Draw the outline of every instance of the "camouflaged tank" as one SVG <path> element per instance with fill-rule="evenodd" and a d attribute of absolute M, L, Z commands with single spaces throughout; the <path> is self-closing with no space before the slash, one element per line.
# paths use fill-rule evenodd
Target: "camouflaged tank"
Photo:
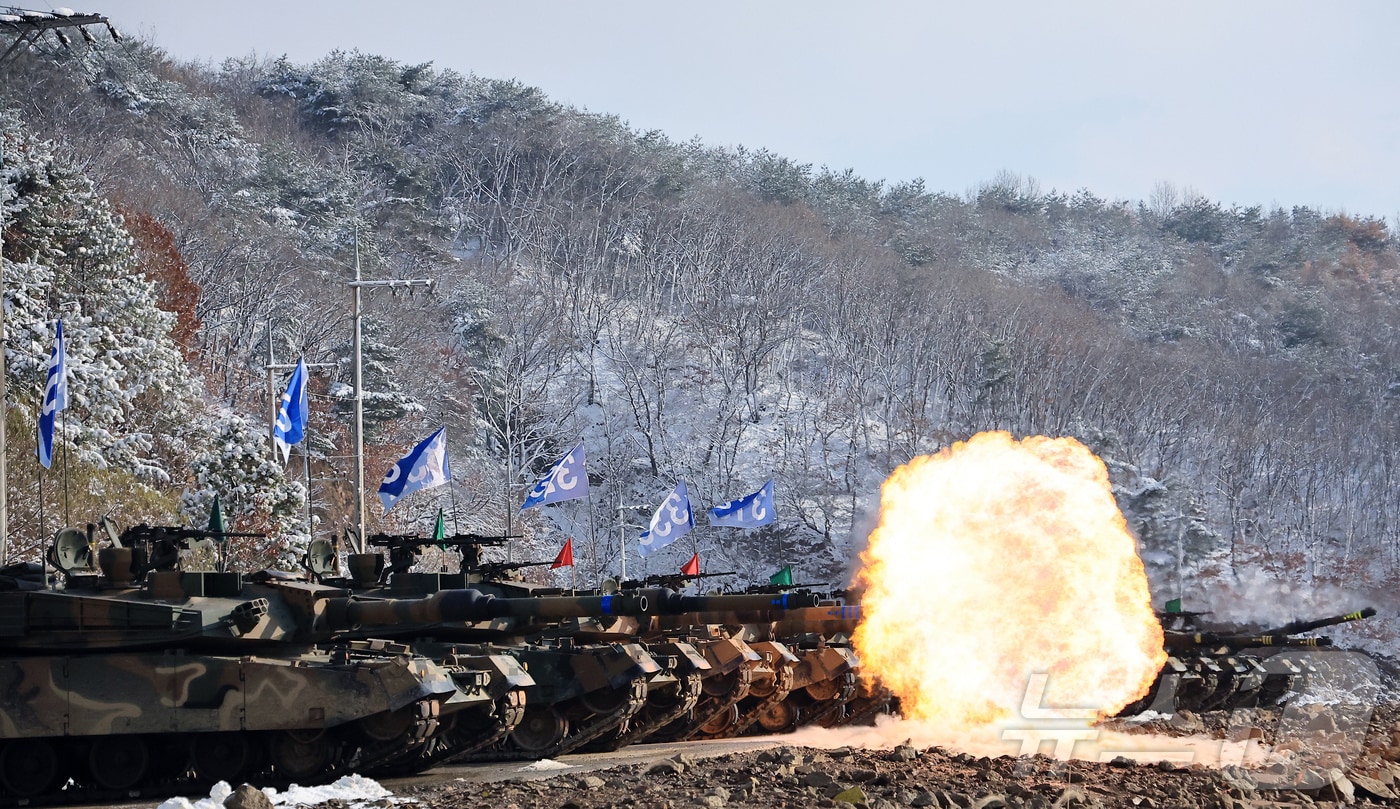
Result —
<path fill-rule="evenodd" d="M 857 675 L 858 661 L 848 641 L 859 615 L 858 607 L 844 605 L 802 589 L 765 588 L 752 592 L 678 604 L 693 609 L 656 619 L 653 632 L 708 631 L 748 645 L 761 659 L 753 664 L 749 687 L 740 699 L 713 705 L 723 711 L 698 717 L 679 738 L 719 738 L 753 732 L 778 733 L 806 724 L 834 725 L 850 719 L 849 705 L 861 694 Z M 872 691 L 867 695 L 872 706 L 881 704 Z"/>
<path fill-rule="evenodd" d="M 535 680 L 521 723 L 501 745 L 472 755 L 474 759 L 551 757 L 577 749 L 613 749 L 648 738 L 682 718 L 693 716 L 702 700 L 739 700 L 757 679 L 762 687 L 777 676 L 772 668 L 755 667 L 764 659 L 741 641 L 724 635 L 698 636 L 694 633 L 650 633 L 651 614 L 713 609 L 783 611 L 787 600 L 770 596 L 685 596 L 660 588 L 564 597 L 586 608 L 566 615 L 553 609 L 527 621 L 421 626 L 394 637 L 412 642 L 416 649 L 427 650 L 423 638 L 432 637 L 434 643 L 450 642 L 463 649 L 500 651 L 521 660 Z M 388 564 L 379 555 L 352 555 L 350 567 L 362 571 L 357 590 L 362 597 L 419 595 L 443 588 L 465 586 L 504 598 L 533 598 L 545 603 L 559 600 L 560 589 L 529 583 L 509 575 L 518 569 L 547 563 L 482 562 L 481 548 L 504 543 L 508 538 L 466 534 L 436 540 L 413 536 L 374 536 L 368 544 L 388 549 Z M 463 555 L 458 573 L 413 573 L 420 549 L 433 545 L 454 549 Z M 792 607 L 817 603 L 809 597 L 793 596 Z"/>
<path fill-rule="evenodd" d="M 756 688 L 761 692 L 781 675 L 781 668 L 770 664 L 774 651 L 755 649 L 739 638 L 706 626 L 688 625 L 669 631 L 660 631 L 659 623 L 692 613 L 723 610 L 732 613 L 784 614 L 816 602 L 807 596 L 683 595 L 667 588 L 645 587 L 630 591 L 648 599 L 648 614 L 632 621 L 618 620 L 613 631 L 627 632 L 653 650 L 679 649 L 696 652 L 705 664 L 693 663 L 683 702 L 670 700 L 658 705 L 649 703 L 649 710 L 624 739 L 628 744 L 650 739 L 673 740 L 689 736 L 681 729 L 727 722 L 727 716 Z"/>
<path fill-rule="evenodd" d="M 495 715 L 503 692 L 519 692 L 531 682 L 512 659 L 475 656 L 425 657 L 406 645 L 374 637 L 374 630 L 407 623 L 507 621 L 571 606 L 499 599 L 471 590 L 436 593 L 432 598 L 359 601 L 346 589 L 307 581 L 289 574 L 180 570 L 180 549 L 190 541 L 212 538 L 207 532 L 141 525 L 119 534 L 109 525 L 110 545 L 93 554 L 94 532 L 62 531 L 51 558 L 63 575 L 62 583 L 21 575 L 26 584 L 0 593 L 0 796 L 9 803 L 92 801 L 184 791 L 219 780 L 255 780 L 260 784 L 315 783 L 349 771 L 406 770 L 428 763 L 445 730 L 476 725 L 487 736 L 500 731 Z"/>
<path fill-rule="evenodd" d="M 542 563 L 480 563 L 481 547 L 504 544 L 509 538 L 462 534 L 438 539 L 413 536 L 373 535 L 367 545 L 386 549 L 388 559 L 380 553 L 352 554 L 347 558 L 350 576 L 320 573 L 323 582 L 352 589 L 363 604 L 376 599 L 418 598 L 462 588 L 525 605 L 522 614 L 483 620 L 426 620 L 403 624 L 388 634 L 431 658 L 489 656 L 511 659 L 530 675 L 531 683 L 523 689 L 524 701 L 510 730 L 486 743 L 454 744 L 448 735 L 431 755 L 433 763 L 469 760 L 535 759 L 553 757 L 589 746 L 612 746 L 625 739 L 635 716 L 668 699 L 683 700 L 691 666 L 706 666 L 702 657 L 679 647 L 653 653 L 630 637 L 609 632 L 609 625 L 619 617 L 645 614 L 646 600 L 635 595 L 562 596 L 560 589 L 530 584 L 508 575 L 513 571 Z M 423 573 L 411 571 L 423 547 L 452 548 L 463 556 L 458 572 Z"/>
<path fill-rule="evenodd" d="M 1164 647 L 1169 657 L 1145 696 L 1119 713 L 1130 716 L 1150 709 L 1167 715 L 1181 709 L 1200 711 L 1266 707 L 1284 702 L 1293 694 L 1303 691 L 1316 673 L 1310 655 L 1298 651 L 1325 649 L 1331 645 L 1330 638 L 1305 635 L 1316 630 L 1369 617 L 1377 613 L 1372 607 L 1358 611 L 1315 620 L 1297 620 L 1276 628 L 1243 627 L 1235 625 L 1211 625 L 1201 619 L 1208 613 L 1172 611 L 1157 613 L 1164 629 Z"/>

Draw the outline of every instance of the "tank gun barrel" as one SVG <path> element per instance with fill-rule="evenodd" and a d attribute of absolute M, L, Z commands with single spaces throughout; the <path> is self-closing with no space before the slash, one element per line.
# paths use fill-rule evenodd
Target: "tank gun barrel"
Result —
<path fill-rule="evenodd" d="M 624 594 L 603 596 L 501 598 L 472 589 L 443 591 L 423 599 L 376 599 L 340 598 L 330 599 L 326 611 L 327 620 L 333 631 L 356 627 L 391 626 L 406 624 L 483 621 L 499 618 L 562 618 L 600 616 L 632 616 L 645 614 L 650 603 L 643 594 Z"/>
<path fill-rule="evenodd" d="M 1377 611 L 1373 608 L 1368 607 L 1354 612 L 1310 621 L 1296 620 L 1276 629 L 1270 630 L 1262 634 L 1269 635 L 1293 635 L 1311 631 L 1321 628 L 1364 619 L 1375 615 Z"/>
<path fill-rule="evenodd" d="M 717 595 L 683 595 L 669 590 L 649 590 L 645 593 L 650 597 L 654 614 L 671 615 L 699 612 L 760 611 L 767 610 L 788 611 L 817 606 L 819 599 L 815 594 L 807 593 Z"/>
<path fill-rule="evenodd" d="M 1223 635 L 1211 633 L 1168 633 L 1165 638 L 1165 648 L 1179 650 L 1221 646 L 1227 646 L 1233 649 L 1239 649 L 1269 646 L 1304 647 L 1326 647 L 1332 645 L 1332 640 L 1324 637 L 1300 638 L 1287 635 L 1273 633 L 1256 635 Z"/>

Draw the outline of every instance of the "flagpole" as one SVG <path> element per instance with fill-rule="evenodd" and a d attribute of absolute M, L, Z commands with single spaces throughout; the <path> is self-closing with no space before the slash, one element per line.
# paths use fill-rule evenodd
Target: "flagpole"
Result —
<path fill-rule="evenodd" d="M 356 227 L 354 238 L 354 260 L 355 282 L 352 286 L 353 354 L 355 466 L 357 532 L 354 549 L 356 553 L 365 553 L 365 496 L 363 442 L 363 381 L 361 356 L 362 342 L 362 322 L 361 271 L 358 232 Z"/>
<path fill-rule="evenodd" d="M 270 420 L 269 425 L 269 441 L 275 452 L 276 448 L 275 437 L 276 425 L 279 409 L 279 402 L 276 392 L 273 367 L 275 362 L 274 355 L 271 318 L 269 318 L 266 325 L 267 343 L 267 360 L 266 364 L 267 390 Z"/>
<path fill-rule="evenodd" d="M 512 527 L 512 508 L 513 506 L 511 494 L 512 488 L 510 477 L 510 454 L 507 450 L 507 472 L 505 482 L 505 494 L 504 499 L 506 522 L 506 527 L 505 534 L 507 538 L 506 543 L 506 562 L 511 562 L 513 542 L 510 538 L 513 534 Z"/>
<path fill-rule="evenodd" d="M 620 575 L 619 584 L 626 579 L 626 539 L 623 512 L 624 507 L 623 502 L 622 489 L 619 485 L 618 490 L 618 501 L 617 516 L 619 535 L 620 563 Z"/>
<path fill-rule="evenodd" d="M 38 499 L 39 536 L 42 538 L 47 534 L 46 525 L 46 513 L 44 499 L 44 489 L 43 484 L 44 476 L 42 463 L 38 469 L 37 479 Z M 36 420 L 36 441 L 41 440 L 38 435 L 39 427 Z"/>
<path fill-rule="evenodd" d="M 306 480 L 305 515 L 307 533 L 309 541 L 314 539 L 314 532 L 312 518 L 312 503 L 311 494 L 312 488 L 311 469 L 309 449 L 309 440 L 304 436 L 303 443 L 304 472 Z"/>
<path fill-rule="evenodd" d="M 71 519 L 69 507 L 69 454 L 67 441 L 65 441 L 63 447 L 63 480 L 64 502 L 64 516 L 65 526 L 71 524 Z M 62 433 L 66 438 L 66 406 L 62 412 Z"/>
<path fill-rule="evenodd" d="M 590 549 L 593 561 L 594 575 L 594 581 L 595 585 L 601 585 L 601 570 L 599 564 L 599 552 L 596 534 L 595 521 L 591 498 L 591 487 L 585 499 L 586 506 L 588 511 L 590 535 Z"/>

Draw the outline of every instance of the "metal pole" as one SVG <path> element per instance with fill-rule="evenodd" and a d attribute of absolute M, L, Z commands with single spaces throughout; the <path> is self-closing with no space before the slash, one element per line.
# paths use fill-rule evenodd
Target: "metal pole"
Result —
<path fill-rule="evenodd" d="M 357 522 L 356 553 L 365 553 L 365 497 L 363 443 L 363 386 L 361 352 L 362 336 L 361 323 L 362 317 L 361 294 L 361 270 L 357 230 L 354 241 L 355 251 L 355 283 L 352 287 L 354 406 Z"/>
<path fill-rule="evenodd" d="M 276 451 L 275 432 L 277 419 L 279 411 L 279 399 L 276 392 L 273 366 L 275 362 L 273 348 L 272 323 L 270 317 L 267 322 L 267 386 L 269 413 L 269 442 L 275 457 Z"/>
<path fill-rule="evenodd" d="M 595 518 L 591 502 L 591 489 L 585 500 L 587 510 L 590 535 L 590 549 L 592 558 L 595 586 L 601 586 L 601 579 L 600 554 L 596 535 Z"/>
<path fill-rule="evenodd" d="M 8 412 L 7 399 L 8 385 L 4 347 L 7 343 L 5 326 L 3 301 L 4 279 L 3 241 L 5 204 L 9 184 L 0 184 L 0 565 L 6 564 L 8 553 L 8 498 L 6 444 L 6 417 Z M 0 132 L 0 170 L 4 166 L 3 132 Z"/>
<path fill-rule="evenodd" d="M 10 381 L 4 367 L 4 348 L 6 344 L 6 334 L 4 330 L 4 202 L 10 189 L 10 183 L 4 183 L 0 188 L 0 564 L 6 564 L 10 555 L 10 481 L 6 467 L 6 431 L 4 425 L 10 407 L 9 403 Z M 0 168 L 4 168 L 4 133 L 0 131 Z"/>
<path fill-rule="evenodd" d="M 314 534 L 312 518 L 311 491 L 312 482 L 311 475 L 311 469 L 309 451 L 309 440 L 304 439 L 303 448 L 304 469 L 306 480 L 307 492 L 305 500 L 305 517 L 308 536 L 308 540 L 314 539 Z"/>
<path fill-rule="evenodd" d="M 618 523 L 620 551 L 621 557 L 620 576 L 621 580 L 626 580 L 627 575 L 626 570 L 626 543 L 625 530 L 623 516 L 623 500 L 621 487 L 619 487 L 618 496 Z"/>

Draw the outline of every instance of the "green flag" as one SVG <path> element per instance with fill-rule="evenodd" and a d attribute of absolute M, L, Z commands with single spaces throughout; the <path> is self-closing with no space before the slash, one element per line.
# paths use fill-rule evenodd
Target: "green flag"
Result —
<path fill-rule="evenodd" d="M 221 508 L 219 495 L 216 493 L 212 502 L 207 530 L 211 533 L 222 534 L 227 531 Z M 225 537 L 215 537 L 219 541 L 223 541 Z"/>
<path fill-rule="evenodd" d="M 1182 610 L 1181 598 L 1178 598 L 1167 601 L 1165 605 L 1165 611 L 1168 613 L 1180 613 Z"/>
<path fill-rule="evenodd" d="M 770 576 L 770 584 L 781 586 L 793 586 L 792 568 L 788 565 Z"/>
<path fill-rule="evenodd" d="M 432 540 L 440 542 L 445 538 L 445 529 L 443 509 L 440 506 L 437 516 Z"/>

